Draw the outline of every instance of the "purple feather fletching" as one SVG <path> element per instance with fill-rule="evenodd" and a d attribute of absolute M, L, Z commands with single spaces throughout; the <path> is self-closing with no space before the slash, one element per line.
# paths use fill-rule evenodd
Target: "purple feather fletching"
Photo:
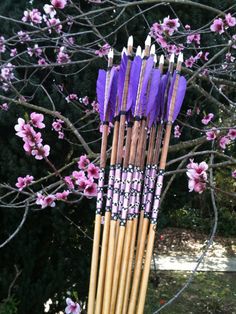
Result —
<path fill-rule="evenodd" d="M 187 84 L 186 80 L 182 75 L 179 79 L 176 97 L 173 114 L 172 121 L 173 122 L 175 121 L 180 111 L 184 98 L 186 91 Z M 167 107 L 167 109 L 165 117 L 165 121 L 168 121 L 170 108 L 172 95 L 173 93 L 174 85 L 176 78 L 176 73 L 175 71 L 173 77 L 169 91 Z"/>
<path fill-rule="evenodd" d="M 118 76 L 118 72 L 116 68 L 112 68 L 111 73 L 111 79 L 110 86 L 111 86 L 110 90 L 109 101 L 109 109 L 108 107 L 109 113 L 109 120 L 111 123 L 113 119 L 115 114 L 116 101 L 117 97 L 117 86 Z"/>
<path fill-rule="evenodd" d="M 142 64 L 142 60 L 140 56 L 135 56 L 134 60 L 133 60 L 131 69 L 130 76 L 128 91 L 127 103 L 126 107 L 126 111 L 128 111 L 131 109 L 132 113 L 134 110 L 135 104 L 137 95 L 139 79 Z"/>
<path fill-rule="evenodd" d="M 121 109 L 122 100 L 123 94 L 124 86 L 126 74 L 126 70 L 128 61 L 128 56 L 124 53 L 122 57 L 122 59 L 120 65 L 118 81 L 118 92 L 117 90 L 118 98 L 118 105 L 119 103 L 118 113 Z"/>
<path fill-rule="evenodd" d="M 106 76 L 106 71 L 100 69 L 98 75 L 98 77 L 96 87 L 97 98 L 99 106 L 99 110 L 100 120 L 103 121 L 104 121 L 104 102 L 105 94 Z"/>
<path fill-rule="evenodd" d="M 148 84 L 150 77 L 151 76 L 154 62 L 154 57 L 152 56 L 147 59 L 142 85 L 139 102 L 136 111 L 138 115 L 143 115 L 145 111 L 145 105 L 146 107 L 148 96 L 147 98 L 148 88 Z"/>
<path fill-rule="evenodd" d="M 161 74 L 159 69 L 153 69 L 153 70 L 150 87 L 149 91 L 147 104 L 146 108 L 146 112 L 143 114 L 146 116 L 150 115 L 150 117 L 149 119 L 153 119 L 152 118 L 151 116 L 154 115 L 155 117 L 155 112 L 157 112 L 157 107 L 156 109 L 157 103 L 157 96 L 159 91 Z"/>

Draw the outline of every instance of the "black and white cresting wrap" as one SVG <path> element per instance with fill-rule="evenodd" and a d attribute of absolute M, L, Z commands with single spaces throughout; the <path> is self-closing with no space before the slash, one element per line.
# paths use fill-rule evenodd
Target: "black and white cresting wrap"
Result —
<path fill-rule="evenodd" d="M 122 169 L 121 164 L 116 164 L 115 167 L 114 185 L 113 191 L 112 204 L 112 214 L 111 219 L 113 220 L 117 220 L 118 218 L 119 200 L 120 194 L 121 176 Z"/>
<path fill-rule="evenodd" d="M 159 171 L 157 177 L 156 187 L 155 192 L 153 205 L 151 221 L 151 224 L 156 224 L 157 222 L 158 213 L 160 204 L 161 193 L 163 184 L 163 180 L 165 171 L 163 169 L 159 169 Z"/>
<path fill-rule="evenodd" d="M 99 171 L 98 187 L 97 190 L 98 191 L 97 195 L 96 210 L 96 214 L 101 214 L 102 210 L 103 202 L 104 190 L 105 172 L 105 168 L 100 168 Z"/>

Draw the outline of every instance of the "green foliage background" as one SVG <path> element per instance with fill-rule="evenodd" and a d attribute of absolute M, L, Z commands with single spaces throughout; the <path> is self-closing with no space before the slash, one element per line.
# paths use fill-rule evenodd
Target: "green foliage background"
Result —
<path fill-rule="evenodd" d="M 50 297 L 53 301 L 49 314 L 61 310 L 65 307 L 65 299 L 68 290 L 81 301 L 85 301 L 87 297 L 92 241 L 73 225 L 64 218 L 65 214 L 85 231 L 88 235 L 92 236 L 95 205 L 95 200 L 84 200 L 78 205 L 59 205 L 55 208 L 49 208 L 41 211 L 31 212 L 22 230 L 16 238 L 0 251 L 0 300 L 6 300 L 9 287 L 15 276 L 14 264 L 22 272 L 11 291 L 14 298 L 1 302 L 6 305 L 4 313 L 35 314 L 43 313 L 45 303 Z M 177 226 L 196 229 L 209 232 L 212 220 L 212 211 L 207 192 L 202 195 L 188 194 L 186 174 L 179 176 L 175 180 L 161 209 L 159 225 L 159 229 L 169 226 Z M 36 178 L 47 174 L 47 169 L 42 163 L 24 155 L 21 142 L 14 134 L 14 127 L 18 117 L 23 116 L 28 112 L 24 109 L 12 106 L 8 112 L 0 112 L 0 175 L 1 181 L 14 185 L 18 176 L 30 173 Z M 95 85 L 97 72 L 99 67 L 104 67 L 105 63 L 101 60 L 93 63 L 83 72 L 75 76 L 70 76 L 63 82 L 70 92 L 79 92 L 80 96 L 87 95 L 92 98 L 95 96 Z M 143 42 L 149 30 L 142 17 L 140 16 L 121 29 L 110 41 L 119 52 L 126 43 L 128 34 L 133 34 L 136 42 Z M 50 130 L 51 118 L 47 117 L 46 122 L 48 129 L 45 135 L 45 141 L 52 145 L 52 156 L 56 161 L 56 166 L 61 166 L 67 155 L 77 157 L 84 153 L 81 148 L 74 148 L 71 153 L 69 145 L 64 142 L 59 142 Z M 235 235 L 235 209 L 230 199 L 226 197 L 221 200 L 219 231 L 226 235 Z M 19 223 L 22 217 L 23 211 L 9 208 L 0 208 L 1 221 L 0 240 L 6 239 Z M 176 10 L 183 24 L 192 24 L 195 29 L 215 16 L 204 15 L 200 10 L 189 8 L 176 5 Z M 28 1 L 22 0 L 17 1 L 9 0 L 0 2 L 0 14 L 20 19 Z M 74 109 L 68 109 L 64 100 L 57 96 L 52 88 L 49 92 L 58 104 L 58 110 L 67 116 L 73 121 L 82 115 Z M 148 12 L 147 19 L 150 24 L 159 20 L 172 13 L 166 6 Z M 228 169 L 219 171 L 217 175 L 217 183 L 232 186 L 233 182 Z M 206 3 L 222 9 L 230 5 L 232 1 L 217 1 L 211 0 Z M 1 35 L 8 36 L 12 30 L 12 24 L 5 22 L 1 26 Z M 193 92 L 188 92 L 188 97 L 183 110 L 193 106 L 196 96 Z M 125 11 L 121 18 L 124 21 L 140 11 L 133 7 Z M 48 101 L 44 95 L 38 94 L 33 103 L 48 106 Z M 186 140 L 199 136 L 192 131 L 186 130 L 180 140 Z M 204 101 L 204 107 L 218 115 L 218 108 Z M 80 0 L 84 10 L 89 10 L 92 6 Z M 193 119 L 190 123 L 194 126 L 200 126 L 200 120 Z M 105 28 L 100 30 L 102 34 L 108 33 L 112 28 Z M 92 147 L 95 152 L 99 152 L 99 144 Z M 108 13 L 99 19 L 106 20 L 110 18 Z M 84 134 L 86 141 L 91 140 L 91 135 Z M 52 85 L 52 77 L 48 77 L 48 83 Z M 34 1 L 35 6 L 42 2 Z M 174 158 L 176 154 L 172 154 L 169 158 Z M 59 82 L 61 78 L 53 77 Z M 173 143 L 178 142 L 173 138 Z M 225 182 L 226 175 L 229 179 Z M 116 28 L 115 24 L 111 27 Z"/>

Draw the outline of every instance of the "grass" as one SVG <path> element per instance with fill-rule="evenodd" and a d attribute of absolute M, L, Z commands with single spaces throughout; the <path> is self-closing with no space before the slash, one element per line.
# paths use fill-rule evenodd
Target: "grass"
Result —
<path fill-rule="evenodd" d="M 202 272 L 198 272 L 190 285 L 174 303 L 162 310 L 160 314 L 209 314 L 207 313 L 216 314 L 236 314 L 236 273 Z M 163 271 L 159 271 L 151 275 L 144 313 L 149 314 L 153 313 L 172 297 L 173 297 L 186 281 L 189 275 L 189 272 Z"/>

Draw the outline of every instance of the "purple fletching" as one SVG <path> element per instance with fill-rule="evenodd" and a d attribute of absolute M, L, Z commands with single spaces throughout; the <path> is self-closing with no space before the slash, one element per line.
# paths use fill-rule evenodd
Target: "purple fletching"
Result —
<path fill-rule="evenodd" d="M 159 122 L 162 121 L 163 121 L 165 112 L 165 99 L 166 89 L 167 87 L 170 74 L 168 71 L 165 75 L 162 75 L 162 76 L 160 84 L 160 90 L 158 96 L 158 100 L 159 104 L 157 106 L 157 118 Z"/>
<path fill-rule="evenodd" d="M 142 60 L 140 56 L 135 56 L 134 60 L 133 60 L 131 69 L 130 76 L 128 91 L 127 103 L 126 107 L 126 111 L 132 110 L 133 113 L 135 105 L 137 95 L 139 80 L 142 63 Z"/>
<path fill-rule="evenodd" d="M 104 106 L 105 94 L 106 76 L 106 72 L 107 71 L 99 69 L 98 77 L 96 87 L 97 98 L 99 106 L 99 110 L 100 120 L 103 121 L 104 121 Z"/>
<path fill-rule="evenodd" d="M 186 91 L 187 84 L 186 79 L 182 76 L 180 76 L 179 80 L 178 85 L 175 103 L 174 106 L 174 110 L 172 120 L 173 123 L 175 121 L 180 111 L 184 98 Z M 167 109 L 165 117 L 165 121 L 168 121 L 169 119 L 169 114 L 171 102 L 171 100 L 174 88 L 174 84 L 176 79 L 176 71 L 175 71 L 173 76 L 168 96 Z"/>
<path fill-rule="evenodd" d="M 147 59 L 145 70 L 145 71 L 142 83 L 142 85 L 139 102 L 137 108 L 139 110 L 136 110 L 138 115 L 143 115 L 145 111 L 145 107 L 147 103 L 148 97 L 148 84 L 150 77 L 151 76 L 154 63 L 154 58 L 155 57 L 151 56 Z"/>
<path fill-rule="evenodd" d="M 119 103 L 118 109 L 118 113 L 121 109 L 121 107 L 123 95 L 124 86 L 126 74 L 126 70 L 128 61 L 128 56 L 124 53 L 122 57 L 122 59 L 120 65 L 118 81 L 118 88 L 117 92 L 118 96 L 118 105 Z"/>
<path fill-rule="evenodd" d="M 146 109 L 144 115 L 146 116 L 150 115 L 150 116 L 149 120 L 153 114 L 154 116 L 156 111 L 157 113 L 157 109 L 156 107 L 157 103 L 156 101 L 159 90 L 160 84 L 160 80 L 161 74 L 159 69 L 153 69 L 153 70 L 150 87 L 149 91 L 147 104 Z"/>
<path fill-rule="evenodd" d="M 112 122 L 113 118 L 114 118 L 116 105 L 117 93 L 117 88 L 118 72 L 116 68 L 112 68 L 111 73 L 110 89 L 109 102 L 109 108 L 108 106 L 109 114 L 109 121 Z"/>

